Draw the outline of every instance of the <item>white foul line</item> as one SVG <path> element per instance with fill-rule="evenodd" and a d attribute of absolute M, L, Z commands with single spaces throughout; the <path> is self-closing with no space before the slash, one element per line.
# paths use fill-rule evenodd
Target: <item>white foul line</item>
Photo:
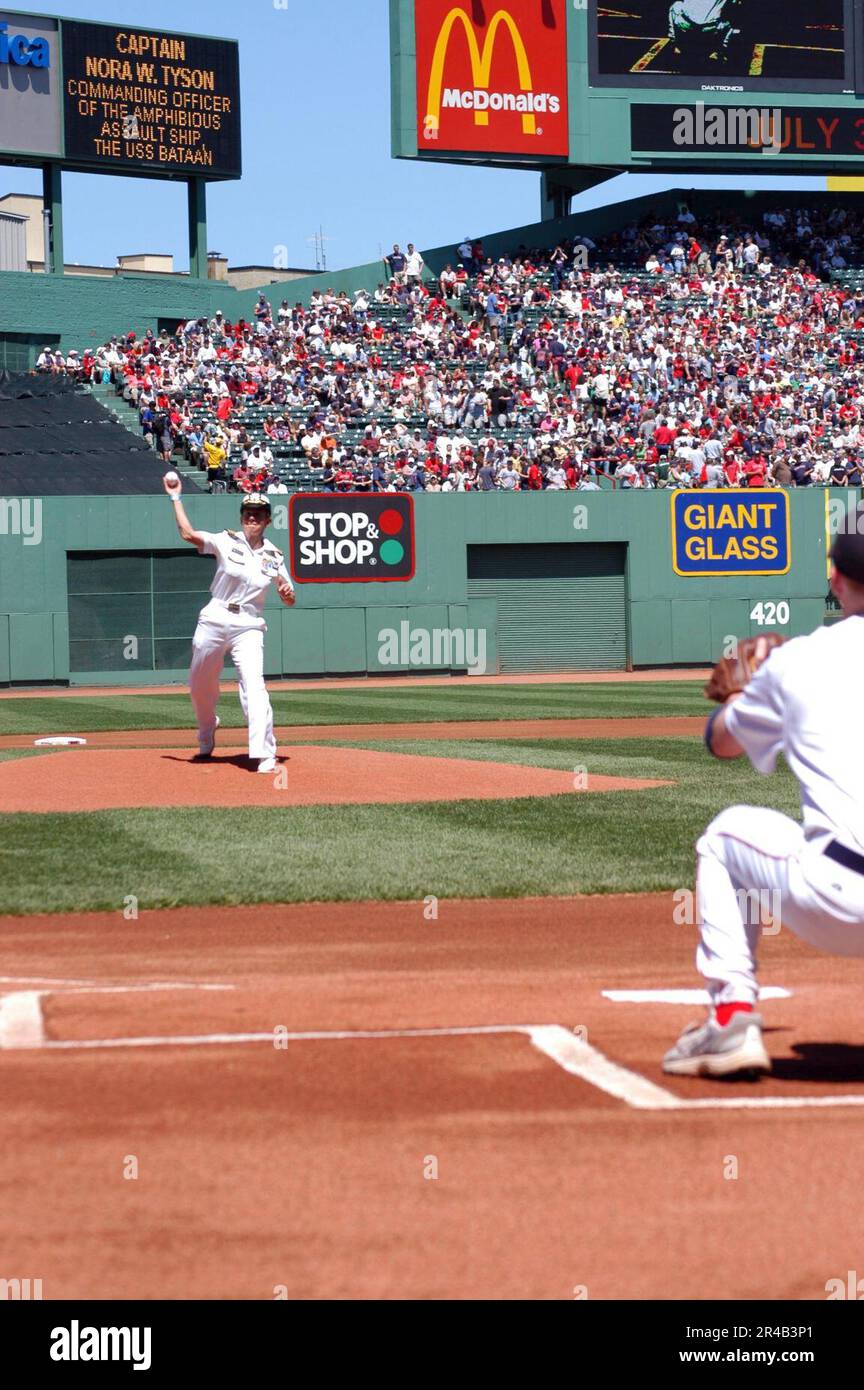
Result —
<path fill-rule="evenodd" d="M 69 985 L 79 985 L 84 986 L 97 983 L 92 981 L 75 979 L 71 980 L 65 979 L 59 980 L 49 977 L 42 977 L 0 976 L 0 984 L 51 984 L 64 986 Z"/>
<path fill-rule="evenodd" d="M 655 1110 L 793 1109 L 855 1107 L 864 1106 L 864 1094 L 823 1095 L 810 1097 L 780 1096 L 688 1099 L 678 1096 L 644 1077 L 612 1062 L 601 1053 L 562 1027 L 535 1027 L 529 1031 L 534 1045 L 566 1070 L 636 1109 Z"/>
<path fill-rule="evenodd" d="M 29 984 L 60 987 L 64 989 L 80 987 L 79 992 L 129 992 L 133 990 L 152 990 L 156 991 L 179 990 L 233 990 L 237 987 L 233 984 L 186 982 L 148 982 L 136 985 L 110 985 L 96 981 L 72 979 L 57 979 L 49 977 L 14 977 L 0 976 L 0 984 Z M 40 993 L 52 993 L 51 988 L 45 988 Z"/>
<path fill-rule="evenodd" d="M 147 992 L 159 992 L 193 990 L 210 991 L 233 990 L 236 986 L 219 984 L 207 984 L 149 983 L 147 984 L 119 986 L 107 985 L 99 985 L 67 988 L 62 991 L 63 995 L 90 994 L 121 994 Z M 49 995 L 57 991 L 41 990 L 42 994 Z"/>
<path fill-rule="evenodd" d="M 636 1073 L 618 1065 L 562 1026 L 553 1025 L 531 1028 L 530 1033 L 532 1044 L 566 1071 L 637 1109 L 678 1109 L 682 1103 L 676 1096 Z"/>
<path fill-rule="evenodd" d="M 626 1003 L 651 1003 L 695 1006 L 700 1005 L 709 1006 L 710 998 L 707 990 L 693 989 L 647 989 L 643 990 L 601 990 L 602 997 L 613 1002 Z M 759 990 L 759 1000 L 783 999 L 792 997 L 791 991 L 781 987 L 768 986 Z"/>
<path fill-rule="evenodd" d="M 827 1108 L 847 1106 L 859 1107 L 864 1105 L 864 1094 L 849 1094 L 806 1097 L 767 1096 L 763 1098 L 753 1097 L 681 1100 L 682 1108 L 693 1110 L 716 1109 L 774 1109 Z"/>
<path fill-rule="evenodd" d="M 782 1096 L 684 1099 L 608 1058 L 561 1025 L 499 1025 L 391 1030 L 367 1030 L 228 1033 L 130 1037 L 82 1040 L 46 1040 L 39 991 L 24 991 L 0 997 L 0 1049 L 92 1050 L 152 1047 L 226 1045 L 287 1042 L 440 1038 L 491 1035 L 520 1035 L 528 1037 L 535 1048 L 571 1075 L 638 1110 L 659 1110 L 786 1109 L 864 1107 L 864 1094 L 824 1095 L 809 1097 Z"/>
<path fill-rule="evenodd" d="M 32 1049 L 55 1045 L 46 1039 L 41 999 L 57 993 L 57 989 L 42 988 L 38 990 L 25 990 L 0 995 L 0 1050 Z M 233 990 L 235 986 L 228 984 L 163 983 L 159 982 L 136 985 L 92 985 L 88 982 L 49 980 L 45 977 L 0 977 L 2 983 L 38 983 L 74 987 L 61 990 L 67 994 L 119 994 L 176 990 Z"/>
<path fill-rule="evenodd" d="M 493 1025 L 489 1026 L 393 1030 L 278 1032 L 275 1028 L 267 1032 L 130 1037 L 92 1040 L 64 1040 L 46 1041 L 45 1048 L 66 1050 L 135 1047 L 247 1044 L 267 1041 L 271 1046 L 278 1042 L 369 1040 L 473 1036 L 477 1035 L 514 1034 L 530 1035 L 533 1031 L 530 1025 Z"/>

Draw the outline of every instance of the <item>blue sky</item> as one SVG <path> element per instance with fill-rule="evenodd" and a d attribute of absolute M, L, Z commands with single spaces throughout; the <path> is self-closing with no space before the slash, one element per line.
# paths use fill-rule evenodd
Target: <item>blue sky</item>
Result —
<path fill-rule="evenodd" d="M 244 131 L 244 175 L 242 181 L 209 186 L 209 249 L 227 254 L 232 264 L 272 264 L 276 247 L 285 245 L 290 265 L 315 267 L 314 233 L 323 225 L 328 268 L 337 269 L 374 259 L 395 240 L 430 247 L 529 223 L 540 217 L 538 174 L 430 165 L 390 159 L 388 0 L 281 0 L 278 9 L 273 0 L 148 0 L 146 27 L 211 34 L 240 40 Z M 64 175 L 66 261 L 114 265 L 117 255 L 147 251 L 173 253 L 177 269 L 188 266 L 185 185 L 101 176 Z M 146 12 L 125 0 L 69 0 L 68 4 L 29 7 L 35 12 L 140 25 Z M 670 186 L 666 178 L 625 176 L 578 199 L 573 210 Z M 38 172 L 0 166 L 0 193 L 42 191 Z M 765 187 L 825 187 L 823 179 L 760 180 Z M 718 177 L 686 180 L 692 186 L 726 187 L 730 181 Z"/>

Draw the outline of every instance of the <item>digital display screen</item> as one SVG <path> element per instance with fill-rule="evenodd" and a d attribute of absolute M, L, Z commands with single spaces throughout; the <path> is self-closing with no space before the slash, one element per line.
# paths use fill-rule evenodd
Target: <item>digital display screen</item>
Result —
<path fill-rule="evenodd" d="M 693 105 L 681 106 L 662 103 L 635 103 L 630 108 L 632 149 L 637 153 L 712 154 L 739 154 L 769 160 L 772 156 L 817 159 L 826 164 L 839 156 L 862 156 L 864 152 L 864 113 L 853 108 L 808 106 L 752 107 Z M 765 173 L 771 173 L 770 165 L 766 163 Z"/>
<path fill-rule="evenodd" d="M 102 169 L 164 175 L 173 172 L 185 178 L 239 178 L 242 170 L 239 65 L 238 46 L 234 42 L 120 26 L 64 21 L 62 33 L 66 159 Z"/>
<path fill-rule="evenodd" d="M 609 5 L 590 0 L 591 82 L 596 86 L 701 87 L 706 90 L 794 90 L 839 91 L 851 87 L 851 0 L 822 0 L 817 6 L 804 0 L 636 0 L 632 3 Z"/>

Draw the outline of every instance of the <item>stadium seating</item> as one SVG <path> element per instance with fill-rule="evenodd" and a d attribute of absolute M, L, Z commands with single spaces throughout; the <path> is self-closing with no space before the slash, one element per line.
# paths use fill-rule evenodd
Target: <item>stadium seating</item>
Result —
<path fill-rule="evenodd" d="M 98 381 L 106 371 L 148 435 L 159 434 L 190 475 L 204 474 L 214 445 L 227 453 L 210 486 L 280 490 L 537 490 L 543 488 L 861 485 L 864 444 L 860 405 L 864 371 L 864 221 L 841 209 L 808 213 L 778 208 L 752 228 L 734 224 L 699 225 L 685 209 L 671 226 L 648 220 L 595 243 L 588 238 L 539 251 L 520 247 L 492 263 L 479 248 L 455 285 L 432 280 L 419 287 L 390 282 L 364 301 L 316 289 L 309 305 L 274 314 L 262 293 L 252 322 L 228 325 L 217 319 L 182 324 L 173 337 L 116 340 L 83 366 Z M 267 452 L 261 468 L 254 447 Z M 251 473 L 234 476 L 246 460 Z"/>

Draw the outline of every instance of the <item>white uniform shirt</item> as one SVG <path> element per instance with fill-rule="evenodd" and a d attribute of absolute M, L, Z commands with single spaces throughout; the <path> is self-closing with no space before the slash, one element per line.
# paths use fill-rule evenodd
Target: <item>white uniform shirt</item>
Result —
<path fill-rule="evenodd" d="M 214 556 L 217 561 L 216 571 L 210 590 L 213 600 L 201 612 L 202 619 L 223 623 L 229 618 L 224 605 L 239 604 L 242 610 L 241 616 L 248 622 L 253 618 L 255 626 L 264 627 L 263 616 L 264 603 L 270 584 L 280 578 L 291 584 L 283 554 L 265 537 L 260 548 L 253 550 L 249 545 L 243 532 L 224 531 L 219 533 L 199 532 L 204 541 L 203 554 Z"/>
<path fill-rule="evenodd" d="M 864 745 L 849 718 L 864 686 L 864 616 L 855 616 L 774 649 L 743 695 L 726 709 L 726 728 L 748 754 L 755 768 L 762 773 L 773 772 L 778 754 L 782 751 L 800 785 L 806 838 L 811 841 L 835 838 L 850 849 L 864 854 Z"/>

